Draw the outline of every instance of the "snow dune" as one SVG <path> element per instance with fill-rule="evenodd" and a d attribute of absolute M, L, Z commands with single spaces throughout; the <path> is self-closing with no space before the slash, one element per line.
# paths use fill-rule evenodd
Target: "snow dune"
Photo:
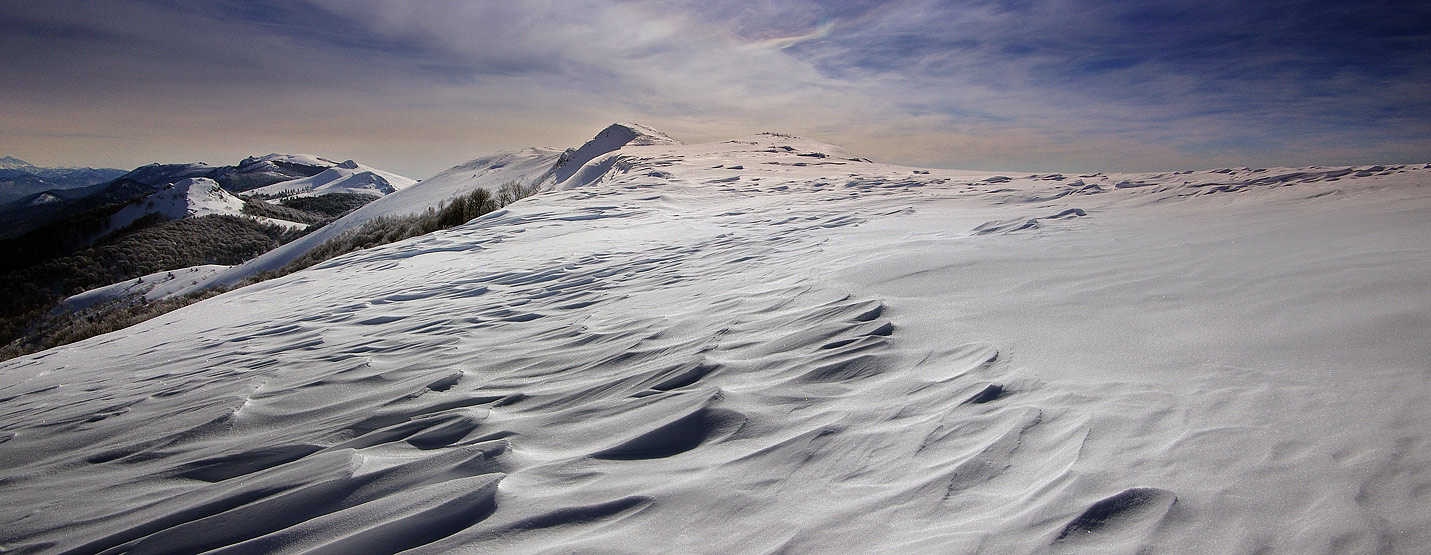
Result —
<path fill-rule="evenodd" d="M 549 191 L 454 229 L 333 259 L 314 268 L 212 298 L 123 331 L 0 364 L 0 545 L 17 552 L 590 552 L 1283 552 L 1288 553 L 1415 552 L 1431 544 L 1431 366 L 1431 169 L 1421 166 L 1231 170 L 1137 175 L 1027 176 L 917 169 L 871 163 L 822 142 L 769 134 L 714 144 L 624 143 L 562 171 L 556 150 L 502 155 L 429 180 L 456 189 L 518 176 L 570 174 Z M 426 181 L 367 206 L 414 194 Z"/>

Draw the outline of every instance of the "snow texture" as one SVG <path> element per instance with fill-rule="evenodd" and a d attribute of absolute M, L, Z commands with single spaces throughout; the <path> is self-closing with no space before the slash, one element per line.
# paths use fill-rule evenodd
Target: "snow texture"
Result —
<path fill-rule="evenodd" d="M 1431 536 L 1431 171 L 1424 166 L 1239 169 L 1135 175 L 1030 176 L 908 168 L 872 163 L 817 141 L 767 134 L 722 143 L 621 145 L 565 169 L 587 153 L 532 150 L 476 161 L 370 204 L 377 212 L 417 209 L 458 190 L 545 175 L 551 190 L 454 229 L 343 256 L 304 271 L 220 295 L 125 330 L 0 364 L 0 545 L 16 552 L 560 552 L 1319 553 L 1422 552 Z"/>

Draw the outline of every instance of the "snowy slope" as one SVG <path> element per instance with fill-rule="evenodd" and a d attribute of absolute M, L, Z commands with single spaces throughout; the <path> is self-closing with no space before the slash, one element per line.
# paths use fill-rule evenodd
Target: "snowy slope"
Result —
<path fill-rule="evenodd" d="M 415 180 L 362 165 L 349 160 L 328 168 L 313 176 L 285 181 L 252 190 L 249 193 L 279 197 L 314 196 L 338 193 L 353 193 L 380 196 L 390 194 L 413 185 Z"/>
<path fill-rule="evenodd" d="M 577 149 L 567 151 L 559 162 L 552 177 L 554 188 L 565 189 L 582 186 L 595 181 L 614 167 L 621 154 L 615 151 L 628 146 L 673 145 L 681 143 L 665 134 L 645 126 L 629 123 L 617 123 L 608 127 Z"/>
<path fill-rule="evenodd" d="M 596 181 L 532 197 L 458 228 L 341 257 L 305 271 L 221 295 L 126 330 L 0 364 L 0 545 L 22 552 L 197 552 L 225 547 L 248 552 L 598 552 L 1293 553 L 1416 552 L 1431 544 L 1431 275 L 1431 170 L 1426 166 L 1252 169 L 1128 175 L 1004 175 L 871 164 L 818 141 L 762 134 L 721 144 L 624 146 Z M 536 155 L 509 159 L 540 169 Z"/>
<path fill-rule="evenodd" d="M 202 265 L 154 273 L 137 278 L 93 289 L 68 297 L 61 302 L 61 308 L 72 313 L 95 305 L 122 299 L 142 297 L 146 300 L 153 301 L 172 295 L 177 291 L 193 285 L 211 274 L 228 267 L 221 265 Z"/>
<path fill-rule="evenodd" d="M 417 214 L 478 188 L 483 188 L 495 193 L 506 183 L 537 184 L 544 190 L 575 187 L 599 178 L 612 168 L 607 159 L 615 160 L 617 150 L 627 145 L 636 146 L 680 143 L 660 132 L 638 124 L 616 123 L 605 129 L 581 147 L 564 151 L 539 147 L 499 153 L 460 165 L 373 202 L 318 230 L 244 264 L 214 275 L 210 280 L 179 292 L 187 293 L 214 286 L 233 286 L 258 273 L 280 268 L 326 241 L 378 217 Z"/>
<path fill-rule="evenodd" d="M 123 207 L 110 218 L 109 231 L 122 229 L 140 218 L 150 214 L 158 214 L 167 220 L 214 215 L 227 215 L 248 217 L 276 225 L 298 229 L 307 228 L 305 224 L 269 218 L 246 216 L 242 211 L 245 202 L 224 189 L 210 178 L 184 178 L 167 186 L 163 189 Z"/>

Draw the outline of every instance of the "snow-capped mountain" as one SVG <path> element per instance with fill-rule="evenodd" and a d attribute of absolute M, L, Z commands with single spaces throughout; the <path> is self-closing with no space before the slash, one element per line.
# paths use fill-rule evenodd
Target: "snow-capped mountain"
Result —
<path fill-rule="evenodd" d="M 595 137 L 578 148 L 566 151 L 554 171 L 553 180 L 555 188 L 568 188 L 580 186 L 595 180 L 611 169 L 616 157 L 615 151 L 627 146 L 676 145 L 681 143 L 665 134 L 645 126 L 629 123 L 617 123 L 606 128 Z"/>
<path fill-rule="evenodd" d="M 192 177 L 204 177 L 216 181 L 227 190 L 237 193 L 256 193 L 275 197 L 290 193 L 311 196 L 331 193 L 356 192 L 380 196 L 411 185 L 416 180 L 360 164 L 354 161 L 335 162 L 321 157 L 305 154 L 273 154 L 247 158 L 232 166 L 212 166 L 202 163 L 174 164 L 153 164 L 136 169 L 122 176 L 118 181 L 128 181 L 157 186 Z"/>
<path fill-rule="evenodd" d="M 23 160 L 9 156 L 0 157 L 0 169 L 7 170 L 35 168 L 35 166 Z"/>
<path fill-rule="evenodd" d="M 314 182 L 307 179 L 322 175 L 339 177 L 320 192 L 315 190 L 311 195 L 333 192 L 358 192 L 377 196 L 413 183 L 411 179 L 348 161 L 342 163 L 307 154 L 271 154 L 264 156 L 247 158 L 233 166 L 212 166 L 205 163 L 149 164 L 95 185 L 64 190 L 47 190 L 16 198 L 0 214 L 0 236 L 15 236 L 40 226 L 103 206 L 127 202 L 156 192 L 173 183 L 190 178 L 206 178 L 217 182 L 227 191 L 241 193 L 285 182 L 293 182 L 279 191 L 312 188 Z"/>
<path fill-rule="evenodd" d="M 253 189 L 248 192 L 274 198 L 301 196 L 315 196 L 340 193 L 380 196 L 391 194 L 415 184 L 415 180 L 359 164 L 350 160 L 326 168 L 313 176 L 284 181 Z"/>
<path fill-rule="evenodd" d="M 213 180 L 204 177 L 182 179 L 142 199 L 137 200 L 119 210 L 109 220 L 109 231 L 119 230 L 147 215 L 156 214 L 167 220 L 214 215 L 226 215 L 248 217 L 243 214 L 244 201 L 230 193 Z M 305 228 L 304 224 L 268 218 L 255 218 L 272 224 L 300 229 Z"/>
<path fill-rule="evenodd" d="M 819 141 L 764 133 L 718 144 L 625 143 L 580 152 L 536 149 L 477 160 L 379 200 L 392 213 L 421 207 L 451 191 L 536 178 L 548 191 L 453 229 L 343 256 L 304 271 L 229 292 L 119 332 L 0 363 L 0 545 L 18 552 L 612 552 L 861 553 L 1414 552 L 1431 543 L 1431 391 L 1426 382 L 1431 343 L 1431 165 L 1237 169 L 1144 174 L 1026 175 L 913 168 L 874 163 Z"/>
<path fill-rule="evenodd" d="M 643 146 L 680 143 L 660 132 L 638 124 L 615 123 L 579 148 L 562 151 L 552 148 L 536 148 L 500 153 L 461 164 L 419 183 L 408 183 L 393 194 L 377 200 L 318 230 L 233 269 L 215 274 L 208 280 L 179 292 L 185 294 L 215 286 L 233 286 L 261 272 L 278 269 L 327 241 L 378 217 L 417 214 L 478 188 L 483 188 L 495 193 L 505 183 L 535 184 L 546 190 L 575 187 L 598 179 L 615 168 L 616 152 L 627 146 Z M 273 186 L 277 192 L 285 185 L 281 183 Z"/>

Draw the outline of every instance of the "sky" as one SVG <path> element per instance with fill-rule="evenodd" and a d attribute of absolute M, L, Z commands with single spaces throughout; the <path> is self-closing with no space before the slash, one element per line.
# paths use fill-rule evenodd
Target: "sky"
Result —
<path fill-rule="evenodd" d="M 768 130 L 832 142 L 876 161 L 931 167 L 1031 171 L 1155 171 L 1236 166 L 1281 166 L 1431 162 L 1431 5 L 1424 2 L 1207 0 L 1178 2 L 1099 0 L 880 1 L 750 0 L 501 1 L 273 0 L 0 0 L 0 153 L 45 166 L 77 165 L 129 168 L 152 162 L 235 163 L 245 156 L 296 151 L 357 161 L 419 179 L 492 152 L 536 146 L 575 147 L 617 120 L 645 124 L 689 143 L 725 140 Z"/>

